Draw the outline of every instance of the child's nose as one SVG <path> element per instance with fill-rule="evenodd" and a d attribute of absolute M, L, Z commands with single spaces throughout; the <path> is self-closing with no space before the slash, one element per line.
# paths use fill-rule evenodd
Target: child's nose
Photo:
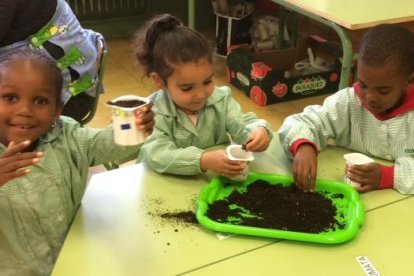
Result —
<path fill-rule="evenodd" d="M 31 102 L 27 101 L 20 101 L 17 107 L 17 113 L 22 116 L 28 116 L 32 115 L 33 111 L 33 107 Z"/>
<path fill-rule="evenodd" d="M 209 94 L 209 93 L 208 89 L 204 88 L 201 88 L 203 89 L 199 89 L 197 92 L 197 96 L 196 94 L 197 99 L 205 99 Z"/>
<path fill-rule="evenodd" d="M 376 92 L 377 91 L 367 90 L 365 94 L 365 100 L 368 102 L 375 102 L 377 101 L 377 97 Z"/>

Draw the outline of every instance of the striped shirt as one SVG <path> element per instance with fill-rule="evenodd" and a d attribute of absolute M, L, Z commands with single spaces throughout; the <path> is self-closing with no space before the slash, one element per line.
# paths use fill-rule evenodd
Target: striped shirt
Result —
<path fill-rule="evenodd" d="M 163 173 L 169 173 L 181 175 L 194 175 L 202 172 L 200 166 L 200 159 L 204 149 L 229 142 L 226 132 L 230 133 L 236 143 L 242 144 L 246 141 L 251 130 L 261 126 L 265 127 L 271 136 L 272 131 L 268 122 L 262 119 L 258 119 L 253 112 L 243 113 L 240 106 L 231 96 L 231 92 L 229 87 L 224 86 L 222 87 L 216 87 L 214 92 L 208 99 L 204 108 L 198 111 L 197 125 L 193 124 L 188 116 L 177 108 L 167 93 L 163 91 L 158 91 L 150 97 L 154 99 L 155 125 L 152 136 L 148 137 L 141 149 L 138 160 L 147 162 L 155 171 Z"/>
<path fill-rule="evenodd" d="M 313 142 L 320 151 L 326 147 L 328 139 L 334 140 L 337 146 L 345 147 L 349 149 L 394 162 L 394 188 L 403 194 L 414 194 L 414 109 L 385 120 L 379 120 L 365 108 L 352 87 L 342 90 L 327 98 L 322 105 L 314 105 L 306 107 L 303 112 L 286 118 L 279 132 L 280 140 L 286 153 L 291 156 L 290 147 L 297 139 L 307 139 Z"/>
<path fill-rule="evenodd" d="M 0 187 L 0 275 L 49 275 L 62 245 L 66 234 L 74 216 L 81 202 L 87 183 L 89 167 L 115 160 L 133 160 L 138 156 L 139 146 L 129 147 L 118 146 L 113 143 L 112 126 L 104 129 L 91 129 L 82 127 L 72 119 L 62 116 L 57 125 L 40 139 L 36 149 L 45 153 L 38 164 L 30 167 L 31 173 L 23 177 L 14 179 Z M 0 143 L 0 156 L 7 148 Z"/>

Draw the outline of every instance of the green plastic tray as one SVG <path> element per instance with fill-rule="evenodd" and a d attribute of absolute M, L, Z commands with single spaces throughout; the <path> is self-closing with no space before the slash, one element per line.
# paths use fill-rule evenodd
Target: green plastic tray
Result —
<path fill-rule="evenodd" d="M 217 222 L 206 216 L 209 204 L 227 197 L 237 188 L 241 193 L 246 190 L 250 184 L 257 180 L 263 180 L 270 183 L 268 185 L 282 185 L 287 186 L 292 185 L 293 181 L 292 177 L 286 176 L 256 173 L 250 173 L 245 181 L 235 181 L 222 177 L 216 177 L 206 186 L 202 190 L 197 201 L 196 217 L 201 225 L 211 230 L 220 232 L 283 239 L 311 242 L 317 243 L 332 244 L 341 243 L 352 239 L 357 233 L 364 221 L 364 206 L 357 191 L 353 188 L 343 183 L 327 180 L 317 180 L 315 191 L 324 191 L 328 199 L 330 194 L 343 194 L 341 198 L 336 197 L 330 198 L 340 215 L 341 220 L 337 218 L 344 226 L 343 228 L 322 232 L 317 234 L 256 227 Z"/>

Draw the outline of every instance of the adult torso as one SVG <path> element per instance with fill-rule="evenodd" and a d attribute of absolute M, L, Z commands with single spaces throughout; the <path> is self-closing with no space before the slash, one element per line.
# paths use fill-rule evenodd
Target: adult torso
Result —
<path fill-rule="evenodd" d="M 8 45 L 25 39 L 29 36 L 35 33 L 45 25 L 52 17 L 56 10 L 57 0 L 2 0 L 0 3 L 0 22 L 2 27 L 0 31 L 0 47 Z"/>

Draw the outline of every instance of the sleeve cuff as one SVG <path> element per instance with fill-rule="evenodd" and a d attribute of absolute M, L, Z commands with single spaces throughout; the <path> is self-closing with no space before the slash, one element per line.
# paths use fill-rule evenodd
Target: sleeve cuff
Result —
<path fill-rule="evenodd" d="M 316 144 L 311 141 L 307 139 L 297 139 L 290 147 L 290 149 L 289 149 L 294 157 L 297 152 L 297 151 L 301 145 L 305 144 L 309 144 L 310 145 L 314 148 L 316 155 L 318 155 L 318 150 Z"/>
<path fill-rule="evenodd" d="M 378 189 L 382 189 L 393 188 L 394 186 L 394 166 L 388 166 L 380 165 L 381 175 L 381 179 Z"/>
<path fill-rule="evenodd" d="M 267 131 L 270 141 L 273 137 L 273 134 L 271 129 L 269 129 L 271 128 L 265 125 L 260 125 L 257 127 L 261 127 L 265 128 L 265 130 Z"/>

